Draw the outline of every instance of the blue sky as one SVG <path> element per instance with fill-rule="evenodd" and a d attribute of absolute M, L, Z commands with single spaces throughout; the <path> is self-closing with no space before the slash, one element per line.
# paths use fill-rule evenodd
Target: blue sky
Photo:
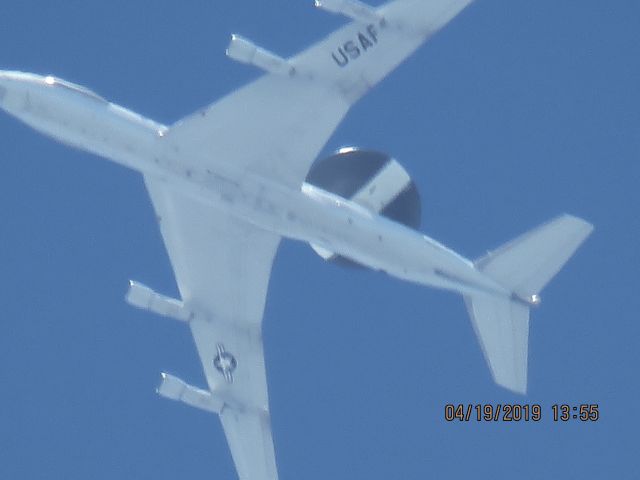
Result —
<path fill-rule="evenodd" d="M 531 315 L 529 395 L 519 397 L 493 385 L 460 297 L 403 283 L 376 273 L 344 270 L 324 263 L 305 245 L 285 241 L 279 252 L 272 277 L 264 327 L 274 436 L 281 478 L 489 478 L 639 478 L 637 450 L 639 378 L 638 265 L 640 153 L 640 4 L 634 0 L 559 2 L 552 0 L 479 0 L 356 106 L 327 145 L 326 153 L 347 143 L 391 152 L 411 173 L 423 194 L 423 231 L 471 258 L 564 211 L 584 217 L 596 225 L 594 234 L 543 294 L 543 304 Z M 140 176 L 107 162 L 53 143 L 2 114 L 0 131 L 3 172 L 0 178 L 0 299 L 4 306 L 0 326 L 0 478 L 236 478 L 217 418 L 156 397 L 159 372 L 166 369 L 197 385 L 205 385 L 188 330 L 183 325 L 129 308 L 122 300 L 130 277 L 172 294 L 177 289 Z M 90 87 L 108 99 L 168 124 L 258 76 L 256 70 L 227 60 L 223 53 L 231 33 L 240 33 L 285 56 L 293 54 L 345 22 L 342 18 L 314 10 L 310 1 L 67 1 L 5 0 L 0 6 L 0 65 L 4 68 L 53 74 Z M 539 403 L 545 418 L 539 423 L 446 423 L 442 417 L 445 403 Z M 596 423 L 553 423 L 550 406 L 556 403 L 599 403 L 602 418 Z"/>

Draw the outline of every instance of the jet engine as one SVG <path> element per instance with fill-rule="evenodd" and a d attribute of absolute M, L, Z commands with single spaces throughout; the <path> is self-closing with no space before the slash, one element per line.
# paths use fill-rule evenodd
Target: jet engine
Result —
<path fill-rule="evenodd" d="M 414 229 L 419 229 L 421 221 L 421 208 L 420 197 L 416 186 L 404 168 L 393 158 L 385 153 L 351 147 L 347 147 L 339 150 L 330 156 L 314 163 L 307 176 L 306 183 L 350 200 L 375 213 Z M 312 244 L 311 246 L 323 259 L 346 266 L 357 267 L 361 265 L 349 259 Z"/>

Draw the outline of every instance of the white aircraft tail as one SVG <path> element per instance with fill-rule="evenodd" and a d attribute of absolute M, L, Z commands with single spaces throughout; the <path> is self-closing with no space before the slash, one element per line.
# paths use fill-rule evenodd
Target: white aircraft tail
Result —
<path fill-rule="evenodd" d="M 476 261 L 476 267 L 488 276 L 513 292 L 511 299 L 481 295 L 465 296 L 465 302 L 475 330 L 496 383 L 513 391 L 524 394 L 527 387 L 527 373 L 529 314 L 530 307 L 539 303 L 539 292 L 558 272 L 592 231 L 594 226 L 583 220 L 569 215 L 563 215 L 519 237 Z"/>

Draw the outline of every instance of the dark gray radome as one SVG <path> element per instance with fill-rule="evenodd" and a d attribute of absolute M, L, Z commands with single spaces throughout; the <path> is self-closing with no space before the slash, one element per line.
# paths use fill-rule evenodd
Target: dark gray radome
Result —
<path fill-rule="evenodd" d="M 421 208 L 420 197 L 415 184 L 410 178 L 405 169 L 398 164 L 393 158 L 384 153 L 371 150 L 363 150 L 355 148 L 343 148 L 328 157 L 315 162 L 306 178 L 306 182 L 322 189 L 350 200 L 358 202 L 358 197 L 365 186 L 371 185 L 381 178 L 388 172 L 395 171 L 394 180 L 398 178 L 398 171 L 401 179 L 398 184 L 397 191 L 392 190 L 392 194 L 385 203 L 382 209 L 376 213 L 414 229 L 419 229 L 421 221 Z M 355 265 L 352 261 L 342 257 L 335 255 L 327 259 L 342 264 Z M 363 204 L 366 208 L 370 206 Z"/>

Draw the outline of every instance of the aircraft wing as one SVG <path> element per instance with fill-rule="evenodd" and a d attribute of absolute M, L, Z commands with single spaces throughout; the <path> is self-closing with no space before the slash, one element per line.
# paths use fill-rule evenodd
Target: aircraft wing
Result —
<path fill-rule="evenodd" d="M 173 125 L 166 134 L 166 141 L 173 151 L 181 153 L 202 168 L 230 167 L 243 172 L 251 172 L 294 187 L 299 187 L 316 157 L 351 106 L 433 34 L 444 26 L 473 0 L 394 0 L 369 13 L 372 21 L 354 21 L 287 61 L 291 69 L 286 73 L 270 73 Z"/>
<path fill-rule="evenodd" d="M 276 480 L 277 476 L 268 405 L 267 387 L 261 333 L 261 324 L 272 264 L 280 241 L 279 235 L 260 230 L 225 213 L 175 190 L 163 181 L 146 176 L 145 182 L 153 204 L 185 308 L 194 313 L 189 322 L 210 390 L 223 405 L 219 414 L 240 479 L 263 480 Z"/>
<path fill-rule="evenodd" d="M 460 12 L 472 0 L 396 0 L 367 13 L 372 20 L 353 22 L 285 62 L 290 67 L 286 74 L 270 73 L 171 126 L 163 135 L 164 148 L 188 161 L 191 167 L 224 175 L 224 171 L 232 171 L 237 175 L 255 175 L 299 189 L 313 161 L 351 106 L 433 34 Z M 260 230 L 174 190 L 162 181 L 147 177 L 145 181 L 156 211 L 184 305 L 195 312 L 190 324 L 211 392 L 224 405 L 219 414 L 241 480 L 276 480 L 277 476 L 268 406 L 267 389 L 261 337 L 261 323 L 271 267 L 280 239 L 277 235 Z M 201 393 L 190 391 L 195 397 L 204 398 Z M 336 0 L 322 2 L 336 6 Z"/>

